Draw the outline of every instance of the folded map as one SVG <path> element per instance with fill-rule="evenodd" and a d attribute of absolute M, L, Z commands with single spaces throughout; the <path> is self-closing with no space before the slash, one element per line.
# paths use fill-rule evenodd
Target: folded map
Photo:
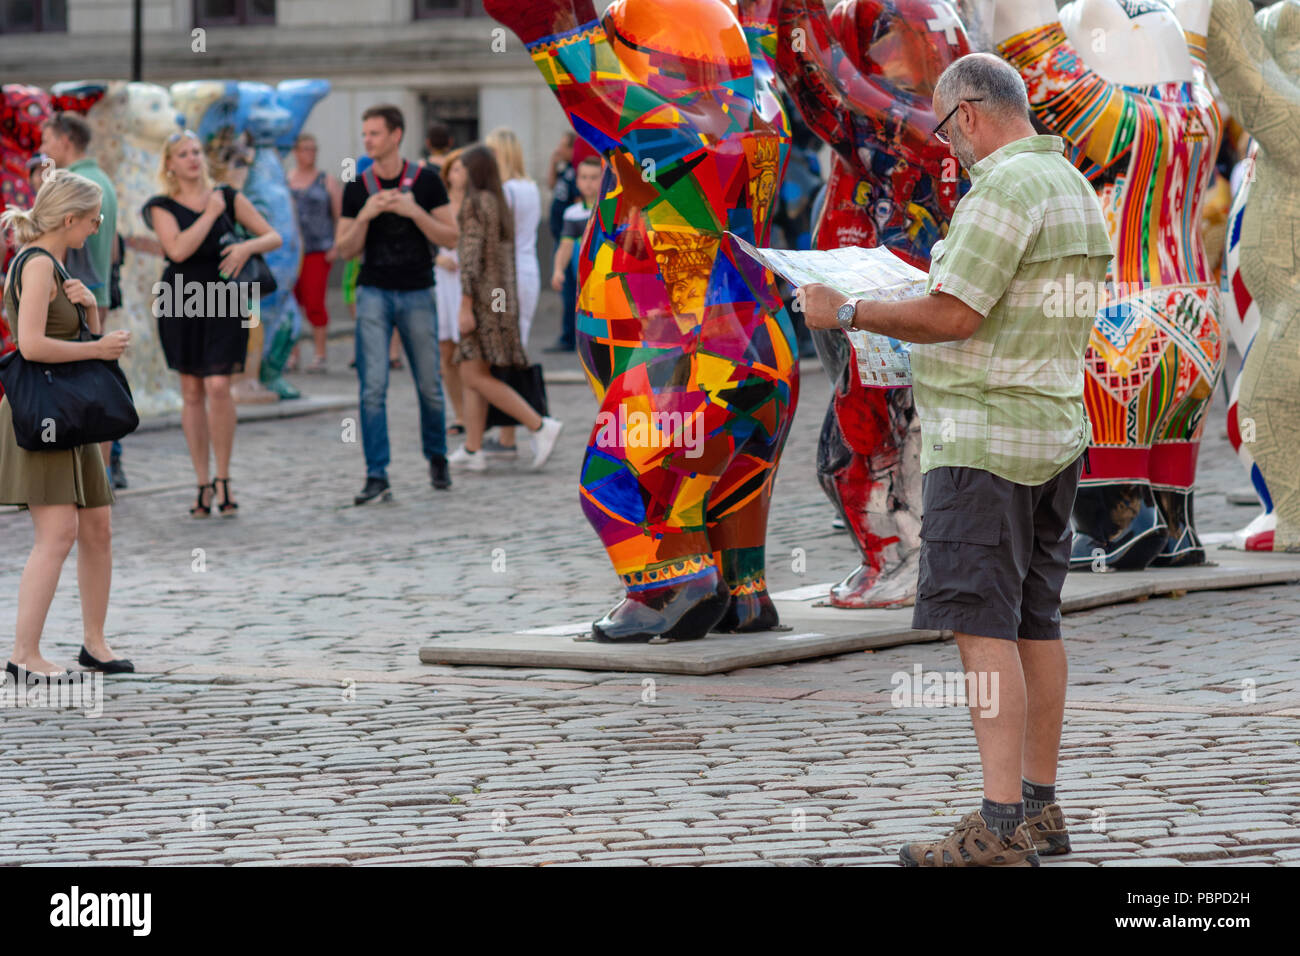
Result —
<path fill-rule="evenodd" d="M 897 300 L 925 294 L 927 274 L 904 262 L 885 248 L 846 247 L 837 249 L 796 251 L 758 248 L 732 233 L 727 233 L 737 248 L 796 287 L 811 283 L 822 283 L 848 297 L 872 300 Z M 911 385 L 910 344 L 871 332 L 856 330 L 847 333 L 854 352 L 862 386 L 882 388 L 903 387 Z"/>

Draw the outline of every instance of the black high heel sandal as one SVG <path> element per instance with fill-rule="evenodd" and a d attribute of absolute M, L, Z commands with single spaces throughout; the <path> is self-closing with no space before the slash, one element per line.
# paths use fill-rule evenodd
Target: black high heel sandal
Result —
<path fill-rule="evenodd" d="M 218 507 L 218 510 L 222 517 L 234 516 L 237 511 L 239 506 L 237 502 L 231 501 L 229 493 L 229 478 L 217 478 L 213 480 L 214 492 L 218 483 L 222 486 L 222 499 Z"/>
<path fill-rule="evenodd" d="M 190 514 L 192 518 L 203 518 L 210 517 L 212 508 L 212 499 L 210 496 L 205 504 L 204 499 L 204 491 L 211 491 L 213 496 L 215 496 L 215 481 L 208 484 L 198 485 L 198 495 L 196 503 L 190 510 Z"/>

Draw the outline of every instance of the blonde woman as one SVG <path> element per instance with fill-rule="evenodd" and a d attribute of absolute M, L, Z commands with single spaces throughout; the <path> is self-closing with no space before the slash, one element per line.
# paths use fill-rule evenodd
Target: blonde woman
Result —
<path fill-rule="evenodd" d="M 527 177 L 522 148 L 517 136 L 509 128 L 498 127 L 486 136 L 484 142 L 496 158 L 503 191 L 513 217 L 519 333 L 521 343 L 525 347 L 538 302 L 541 285 L 537 248 L 537 239 L 541 218 L 541 195 L 537 184 Z M 482 450 L 490 457 L 508 459 L 516 457 L 514 427 L 502 427 L 497 440 L 485 439 Z"/>
<path fill-rule="evenodd" d="M 133 671 L 132 662 L 117 658 L 104 637 L 112 568 L 110 510 L 114 500 L 99 447 L 87 444 L 71 450 L 29 451 L 17 445 L 8 398 L 0 399 L 0 504 L 18 505 L 28 510 L 34 525 L 34 543 L 19 583 L 14 648 L 5 669 L 17 680 L 65 675 L 65 671 L 42 655 L 39 646 L 46 617 L 71 545 L 77 544 L 77 572 L 85 640 L 78 659 L 82 666 L 112 673 Z M 117 330 L 96 341 L 80 341 L 78 306 L 93 315 L 96 299 L 82 281 L 70 279 L 61 264 L 69 249 L 80 249 L 99 228 L 102 193 L 98 185 L 75 173 L 59 170 L 49 172 L 31 210 L 12 208 L 0 215 L 0 229 L 11 231 L 19 248 L 6 277 L 3 298 L 6 314 L 17 317 L 14 326 L 18 349 L 26 361 L 54 364 L 91 359 L 117 360 L 129 343 L 130 332 Z"/>
<path fill-rule="evenodd" d="M 196 518 L 209 517 L 219 485 L 222 495 L 217 507 L 222 517 L 235 515 L 238 505 L 229 495 L 230 464 L 237 416 L 231 393 L 231 376 L 243 371 L 249 334 L 241 307 L 249 290 L 239 290 L 240 295 L 208 295 L 208 285 L 233 280 L 254 253 L 264 253 L 280 247 L 281 237 L 243 195 L 230 186 L 212 187 L 199 137 L 189 130 L 171 135 L 163 148 L 159 177 L 164 193 L 147 200 L 142 212 L 146 223 L 157 235 L 167 261 L 161 284 L 171 290 L 198 282 L 205 288 L 204 302 L 221 303 L 220 314 L 195 316 L 181 307 L 185 300 L 173 294 L 155 303 L 161 345 L 169 366 L 180 374 L 183 403 L 182 424 L 197 481 L 198 497 L 189 514 Z M 221 244 L 236 222 L 254 238 Z M 215 459 L 216 474 L 209 483 L 210 456 Z M 233 301 L 242 304 L 240 308 L 229 308 Z"/>

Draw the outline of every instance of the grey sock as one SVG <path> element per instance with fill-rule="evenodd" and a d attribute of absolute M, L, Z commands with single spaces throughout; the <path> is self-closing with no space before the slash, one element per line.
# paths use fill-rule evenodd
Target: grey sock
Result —
<path fill-rule="evenodd" d="M 1025 806 L 1023 802 L 1013 803 L 1001 803 L 992 801 L 985 798 L 982 803 L 981 815 L 986 825 L 992 831 L 1005 841 L 1011 839 L 1015 832 L 1025 819 Z"/>
<path fill-rule="evenodd" d="M 1034 816 L 1043 811 L 1047 806 L 1055 801 L 1055 785 L 1045 785 L 1033 783 L 1022 779 L 1022 795 L 1024 799 L 1025 812 L 1027 816 Z"/>

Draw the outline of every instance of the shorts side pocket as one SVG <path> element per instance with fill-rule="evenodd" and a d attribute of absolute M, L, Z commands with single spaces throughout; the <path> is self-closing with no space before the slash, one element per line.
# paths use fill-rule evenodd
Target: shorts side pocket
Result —
<path fill-rule="evenodd" d="M 995 512 L 932 511 L 924 515 L 920 534 L 922 545 L 918 583 L 918 598 L 942 604 L 951 602 L 966 605 L 986 604 L 995 599 L 999 584 L 1000 570 L 1006 559 L 1000 548 L 1004 516 Z"/>

